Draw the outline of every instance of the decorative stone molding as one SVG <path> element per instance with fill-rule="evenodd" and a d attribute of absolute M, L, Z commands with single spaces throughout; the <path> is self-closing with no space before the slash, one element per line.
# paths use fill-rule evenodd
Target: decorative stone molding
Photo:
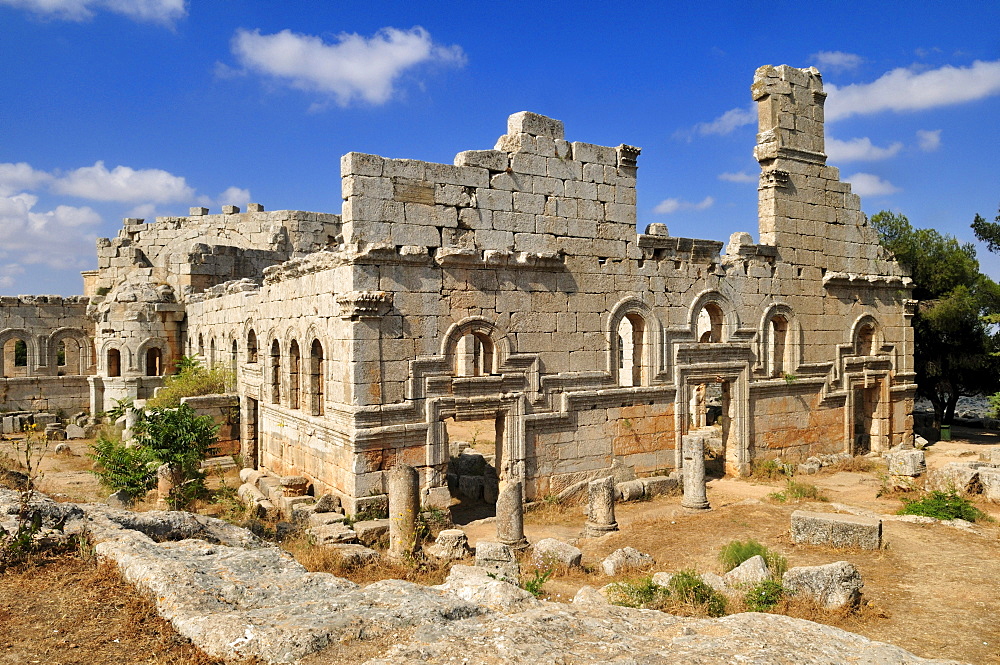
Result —
<path fill-rule="evenodd" d="M 381 291 L 352 291 L 337 296 L 336 300 L 341 309 L 341 318 L 345 320 L 357 320 L 377 318 L 386 314 L 392 306 L 392 294 Z"/>
<path fill-rule="evenodd" d="M 760 178 L 760 188 L 786 187 L 790 180 L 790 175 L 788 171 L 774 168 L 762 171 Z"/>

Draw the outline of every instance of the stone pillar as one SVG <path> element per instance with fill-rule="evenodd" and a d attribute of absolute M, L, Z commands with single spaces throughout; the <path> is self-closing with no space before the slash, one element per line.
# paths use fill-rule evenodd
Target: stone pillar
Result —
<path fill-rule="evenodd" d="M 681 504 L 684 508 L 703 510 L 709 509 L 710 505 L 707 499 L 705 475 L 704 446 L 704 441 L 701 437 L 688 435 L 683 437 L 683 498 Z"/>
<path fill-rule="evenodd" d="M 592 481 L 588 485 L 588 518 L 585 528 L 586 535 L 593 537 L 600 536 L 610 532 L 616 531 L 620 528 L 616 522 L 614 508 L 615 484 L 613 475 L 608 477 Z"/>
<path fill-rule="evenodd" d="M 503 482 L 496 501 L 496 518 L 497 540 L 513 549 L 523 549 L 528 546 L 528 542 L 524 535 L 523 524 L 522 482 Z"/>
<path fill-rule="evenodd" d="M 401 558 L 412 554 L 416 547 L 416 520 L 419 509 L 419 480 L 417 471 L 411 466 L 400 464 L 391 470 L 389 476 L 388 500 L 389 506 L 389 557 Z"/>

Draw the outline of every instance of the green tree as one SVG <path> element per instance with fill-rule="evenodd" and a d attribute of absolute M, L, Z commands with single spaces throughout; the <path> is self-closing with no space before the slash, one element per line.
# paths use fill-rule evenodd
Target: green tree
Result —
<path fill-rule="evenodd" d="M 990 324 L 990 318 L 1000 311 L 1000 287 L 980 271 L 973 243 L 961 243 L 955 237 L 930 229 L 914 229 L 905 215 L 882 211 L 871 218 L 871 224 L 880 233 L 882 243 L 911 274 L 914 282 L 914 297 L 920 302 L 914 321 L 914 361 L 919 395 L 930 400 L 934 408 L 934 427 L 951 423 L 959 397 L 994 392 L 1000 384 L 1000 364 L 996 355 L 997 342 Z"/>
<path fill-rule="evenodd" d="M 976 214 L 971 226 L 977 238 L 986 244 L 989 251 L 995 253 L 1000 253 L 1000 213 L 996 216 L 993 222 L 988 221 L 980 215 Z"/>

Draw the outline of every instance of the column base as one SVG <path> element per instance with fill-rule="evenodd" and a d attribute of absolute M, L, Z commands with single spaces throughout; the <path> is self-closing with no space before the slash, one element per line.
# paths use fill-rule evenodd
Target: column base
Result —
<path fill-rule="evenodd" d="M 616 522 L 609 524 L 597 524 L 589 522 L 589 521 L 585 523 L 585 534 L 589 537 L 599 537 L 619 530 L 619 526 Z"/>

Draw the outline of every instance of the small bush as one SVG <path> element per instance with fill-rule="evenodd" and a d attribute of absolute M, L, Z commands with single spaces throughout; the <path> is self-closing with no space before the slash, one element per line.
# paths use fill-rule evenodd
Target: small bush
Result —
<path fill-rule="evenodd" d="M 910 501 L 904 500 L 904 506 L 897 513 L 901 515 L 920 515 L 942 520 L 961 519 L 972 522 L 988 519 L 987 515 L 977 508 L 968 500 L 958 495 L 956 491 L 952 490 L 946 492 L 934 491 L 920 499 Z"/>
<path fill-rule="evenodd" d="M 814 485 L 806 483 L 800 483 L 788 478 L 785 490 L 767 495 L 770 499 L 783 503 L 789 499 L 796 500 L 809 499 L 817 501 L 828 501 L 827 497 L 824 496 L 819 488 Z"/>
<path fill-rule="evenodd" d="M 724 572 L 728 572 L 754 556 L 759 555 L 763 557 L 772 575 L 779 579 L 787 569 L 787 560 L 779 554 L 770 550 L 757 541 L 751 539 L 745 542 L 737 540 L 732 541 L 720 551 L 719 558 L 724 568 Z"/>
<path fill-rule="evenodd" d="M 662 610 L 669 604 L 670 594 L 668 589 L 653 583 L 652 578 L 647 576 L 631 582 L 618 582 L 610 586 L 609 601 L 613 604 L 627 607 Z"/>
<path fill-rule="evenodd" d="M 751 462 L 751 471 L 750 476 L 757 479 L 772 480 L 784 477 L 787 473 L 786 466 L 772 459 L 756 459 Z"/>
<path fill-rule="evenodd" d="M 536 569 L 530 579 L 525 580 L 522 586 L 526 590 L 536 597 L 541 597 L 543 584 L 550 578 L 553 573 L 553 568 L 547 568 L 544 570 Z"/>
<path fill-rule="evenodd" d="M 766 580 L 750 587 L 746 592 L 744 596 L 744 603 L 748 611 L 759 612 L 766 612 L 774 608 L 782 599 L 785 593 L 784 587 L 778 582 L 771 580 Z"/>
<path fill-rule="evenodd" d="M 140 497 L 155 486 L 157 469 L 161 463 L 152 450 L 144 446 L 129 447 L 105 433 L 101 433 L 91 446 L 91 452 L 87 454 L 97 465 L 93 472 L 98 478 L 102 486 L 113 492 L 124 491 L 131 497 Z"/>
<path fill-rule="evenodd" d="M 683 570 L 674 575 L 667 586 L 670 597 L 682 603 L 695 606 L 704 610 L 709 617 L 719 617 L 724 615 L 726 610 L 726 600 L 724 596 L 705 583 L 694 570 Z"/>
<path fill-rule="evenodd" d="M 178 373 L 166 378 L 163 386 L 152 399 L 147 401 L 147 408 L 175 408 L 179 406 L 181 398 L 185 397 L 214 394 L 225 393 L 234 388 L 235 376 L 233 370 L 221 366 L 208 369 L 204 367 L 196 360 L 186 356 L 177 363 Z"/>

